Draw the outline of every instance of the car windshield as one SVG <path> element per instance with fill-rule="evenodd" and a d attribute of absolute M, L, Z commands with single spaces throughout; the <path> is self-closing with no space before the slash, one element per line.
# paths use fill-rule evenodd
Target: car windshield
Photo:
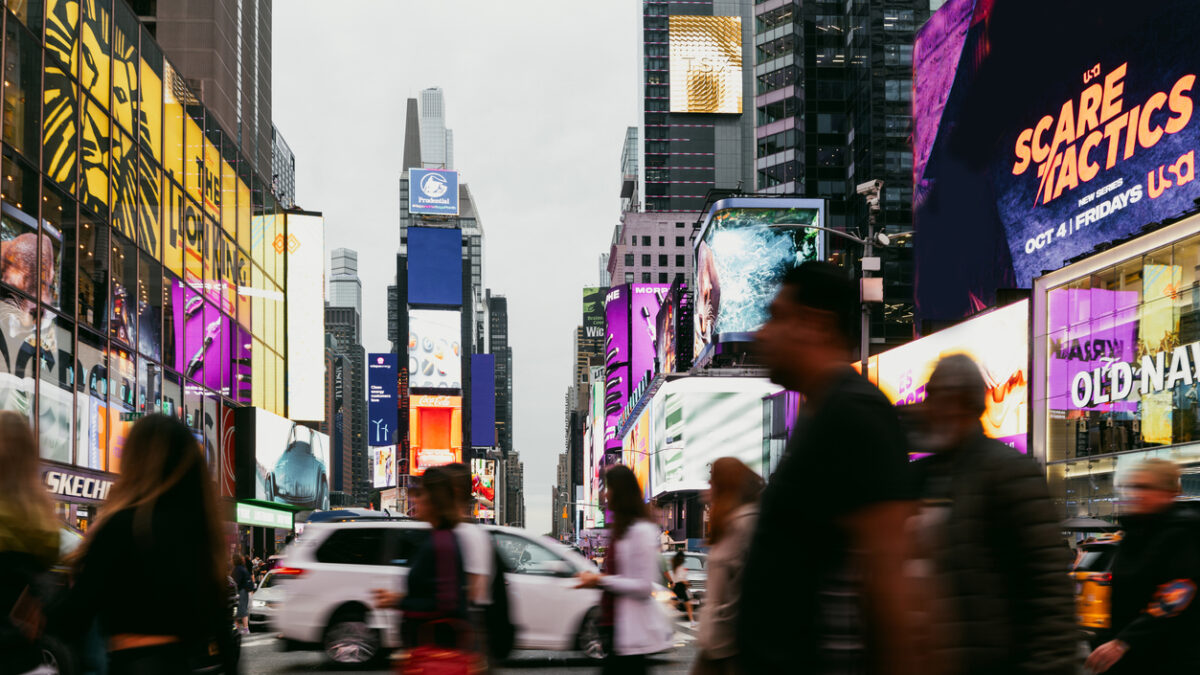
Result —
<path fill-rule="evenodd" d="M 1107 572 L 1110 568 L 1116 552 L 1116 546 L 1085 547 L 1080 555 L 1074 571 L 1081 572 Z"/>
<path fill-rule="evenodd" d="M 259 589 L 264 589 L 273 587 L 283 583 L 284 580 L 289 578 L 289 575 L 277 575 L 269 572 L 260 582 Z"/>

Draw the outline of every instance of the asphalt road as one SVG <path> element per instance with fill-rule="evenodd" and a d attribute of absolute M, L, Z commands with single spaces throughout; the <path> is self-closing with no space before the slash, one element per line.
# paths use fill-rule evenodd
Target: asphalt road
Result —
<path fill-rule="evenodd" d="M 300 673 L 346 673 L 334 667 L 320 652 L 282 652 L 276 638 L 265 634 L 253 634 L 244 638 L 241 665 L 242 675 L 286 675 Z M 598 672 L 599 664 L 577 653 L 519 651 L 496 672 L 511 675 L 569 672 Z M 653 672 L 657 675 L 687 675 L 696 653 L 694 645 L 695 630 L 688 627 L 686 620 L 676 623 L 675 648 L 671 651 L 655 657 Z M 354 671 L 365 675 L 390 675 L 392 671 L 386 670 Z"/>

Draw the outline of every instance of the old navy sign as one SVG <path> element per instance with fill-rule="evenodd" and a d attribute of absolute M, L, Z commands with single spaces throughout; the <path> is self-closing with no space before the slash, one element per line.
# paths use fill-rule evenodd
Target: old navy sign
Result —
<path fill-rule="evenodd" d="M 1179 384 L 1192 385 L 1200 381 L 1200 373 L 1195 369 L 1200 362 L 1200 341 L 1177 347 L 1169 352 L 1164 351 L 1142 356 L 1140 362 L 1136 363 L 1115 360 L 1101 367 L 1075 374 L 1072 380 L 1070 393 L 1072 404 L 1079 408 L 1086 408 L 1126 399 L 1136 392 L 1142 396 L 1170 390 Z"/>
<path fill-rule="evenodd" d="M 94 501 L 103 501 L 107 496 L 113 484 L 112 480 L 87 475 L 57 468 L 53 468 L 45 471 L 43 478 L 48 490 L 54 495 L 63 497 Z"/>

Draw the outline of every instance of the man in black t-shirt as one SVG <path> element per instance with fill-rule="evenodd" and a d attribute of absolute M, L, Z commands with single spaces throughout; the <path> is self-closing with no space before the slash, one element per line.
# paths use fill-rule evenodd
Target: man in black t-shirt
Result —
<path fill-rule="evenodd" d="M 905 521 L 915 512 L 905 438 L 893 407 L 882 393 L 849 366 L 859 308 L 857 287 L 841 268 L 812 261 L 789 271 L 770 309 L 771 317 L 757 336 L 761 353 L 775 383 L 804 394 L 805 402 L 788 446 L 763 495 L 759 521 L 746 559 L 739 619 L 739 650 L 746 673 L 915 673 L 914 641 L 909 626 L 910 606 L 901 571 L 907 556 Z"/>

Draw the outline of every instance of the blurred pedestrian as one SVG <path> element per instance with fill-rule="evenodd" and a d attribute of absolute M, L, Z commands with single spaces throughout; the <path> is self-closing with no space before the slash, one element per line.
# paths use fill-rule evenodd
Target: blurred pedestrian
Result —
<path fill-rule="evenodd" d="M 14 411 L 2 411 L 0 415 L 0 675 L 11 675 L 33 671 L 43 661 L 36 643 L 45 621 L 41 597 L 38 591 L 38 578 L 50 569 L 58 557 L 59 542 L 58 523 L 49 493 L 39 477 L 39 455 L 37 443 L 26 419 Z"/>
<path fill-rule="evenodd" d="M 774 382 L 804 395 L 805 401 L 785 451 L 766 488 L 743 575 L 738 648 L 743 667 L 751 673 L 912 672 L 915 662 L 909 593 L 902 583 L 902 564 L 909 552 L 903 526 L 916 509 L 909 473 L 905 435 L 889 400 L 849 365 L 860 315 L 857 286 L 843 269 L 824 262 L 808 262 L 786 272 L 767 321 L 755 338 Z"/>
<path fill-rule="evenodd" d="M 450 473 L 443 467 L 431 467 L 422 475 L 420 487 L 410 490 L 416 518 L 430 524 L 433 530 L 414 555 L 406 582 L 407 592 L 402 594 L 380 589 L 375 589 L 376 605 L 380 607 L 395 607 L 402 610 L 401 635 L 406 648 L 413 649 L 430 640 L 451 647 L 459 645 L 463 632 L 469 630 L 468 601 L 469 595 L 467 579 L 463 563 L 463 553 L 454 529 L 462 520 L 461 505 L 456 498 L 455 486 Z M 435 622 L 442 624 L 449 621 L 453 634 L 435 632 L 425 635 L 424 627 Z"/>
<path fill-rule="evenodd" d="M 232 571 L 231 575 L 237 592 L 236 623 L 244 635 L 249 633 L 248 621 L 250 597 L 251 592 L 255 590 L 254 582 L 250 573 L 246 567 L 245 558 L 240 554 L 234 553 L 232 560 Z"/>
<path fill-rule="evenodd" d="M 122 469 L 98 518 L 86 534 L 75 573 L 75 580 L 62 611 L 64 619 L 82 633 L 97 616 L 108 647 L 109 674 L 118 675 L 145 673 L 172 675 L 192 672 L 192 656 L 216 648 L 220 657 L 219 672 L 235 673 L 237 666 L 227 603 L 227 571 L 228 566 L 214 484 L 202 452 L 190 429 L 176 418 L 155 414 L 143 417 L 132 426 L 123 446 Z M 156 564 L 170 559 L 171 565 Z"/>
<path fill-rule="evenodd" d="M 934 453 L 914 464 L 922 510 L 913 522 L 920 551 L 913 556 L 927 562 L 921 575 L 929 586 L 932 603 L 925 608 L 931 661 L 928 671 L 960 675 L 1075 674 L 1079 662 L 1072 591 L 1068 575 L 1070 563 L 1042 470 L 1033 459 L 983 434 L 981 418 L 986 408 L 987 384 L 977 364 L 966 355 L 956 354 L 939 359 L 925 389 L 926 399 L 920 407 L 921 433 L 914 448 Z"/>
<path fill-rule="evenodd" d="M 635 675 L 648 672 L 646 656 L 670 648 L 673 632 L 664 613 L 653 598 L 654 585 L 660 577 L 659 528 L 651 521 L 642 490 L 633 471 L 623 465 L 614 465 L 605 472 L 606 503 L 612 514 L 610 542 L 606 552 L 605 573 L 582 572 L 578 575 L 580 588 L 599 588 L 603 590 L 601 625 L 612 632 L 611 649 L 601 670 L 604 675 Z"/>
<path fill-rule="evenodd" d="M 711 470 L 709 497 L 711 506 L 709 518 L 710 530 L 705 602 L 700 611 L 700 627 L 697 643 L 699 654 L 692 670 L 692 675 L 739 675 L 744 672 L 739 666 L 736 633 L 745 557 L 759 512 L 758 501 L 764 485 L 764 480 L 738 459 L 726 457 L 714 461 Z"/>
<path fill-rule="evenodd" d="M 461 550 L 464 570 L 466 574 L 469 597 L 469 613 L 475 634 L 477 648 L 482 659 L 487 661 L 486 670 L 490 673 L 490 659 L 488 659 L 486 609 L 491 603 L 491 588 L 494 575 L 494 551 L 490 535 L 475 522 L 474 512 L 473 482 L 470 469 L 462 463 L 452 463 L 443 467 L 450 477 L 454 486 L 455 498 L 463 519 L 453 528 Z"/>
<path fill-rule="evenodd" d="M 1200 573 L 1200 518 L 1191 506 L 1175 501 L 1181 492 L 1179 468 L 1171 461 L 1150 458 L 1137 466 L 1121 486 L 1126 495 L 1125 514 L 1120 519 L 1125 534 L 1118 545 L 1112 568 L 1111 638 L 1092 652 L 1085 664 L 1096 673 L 1128 674 L 1157 673 L 1200 673 L 1200 648 L 1193 642 L 1200 634 L 1200 611 L 1194 603 Z"/>
<path fill-rule="evenodd" d="M 686 565 L 686 554 L 682 551 L 677 551 L 673 557 L 668 578 L 678 603 L 682 604 L 685 609 L 690 625 L 695 628 L 695 623 L 692 600 L 689 587 L 688 572 Z"/>

